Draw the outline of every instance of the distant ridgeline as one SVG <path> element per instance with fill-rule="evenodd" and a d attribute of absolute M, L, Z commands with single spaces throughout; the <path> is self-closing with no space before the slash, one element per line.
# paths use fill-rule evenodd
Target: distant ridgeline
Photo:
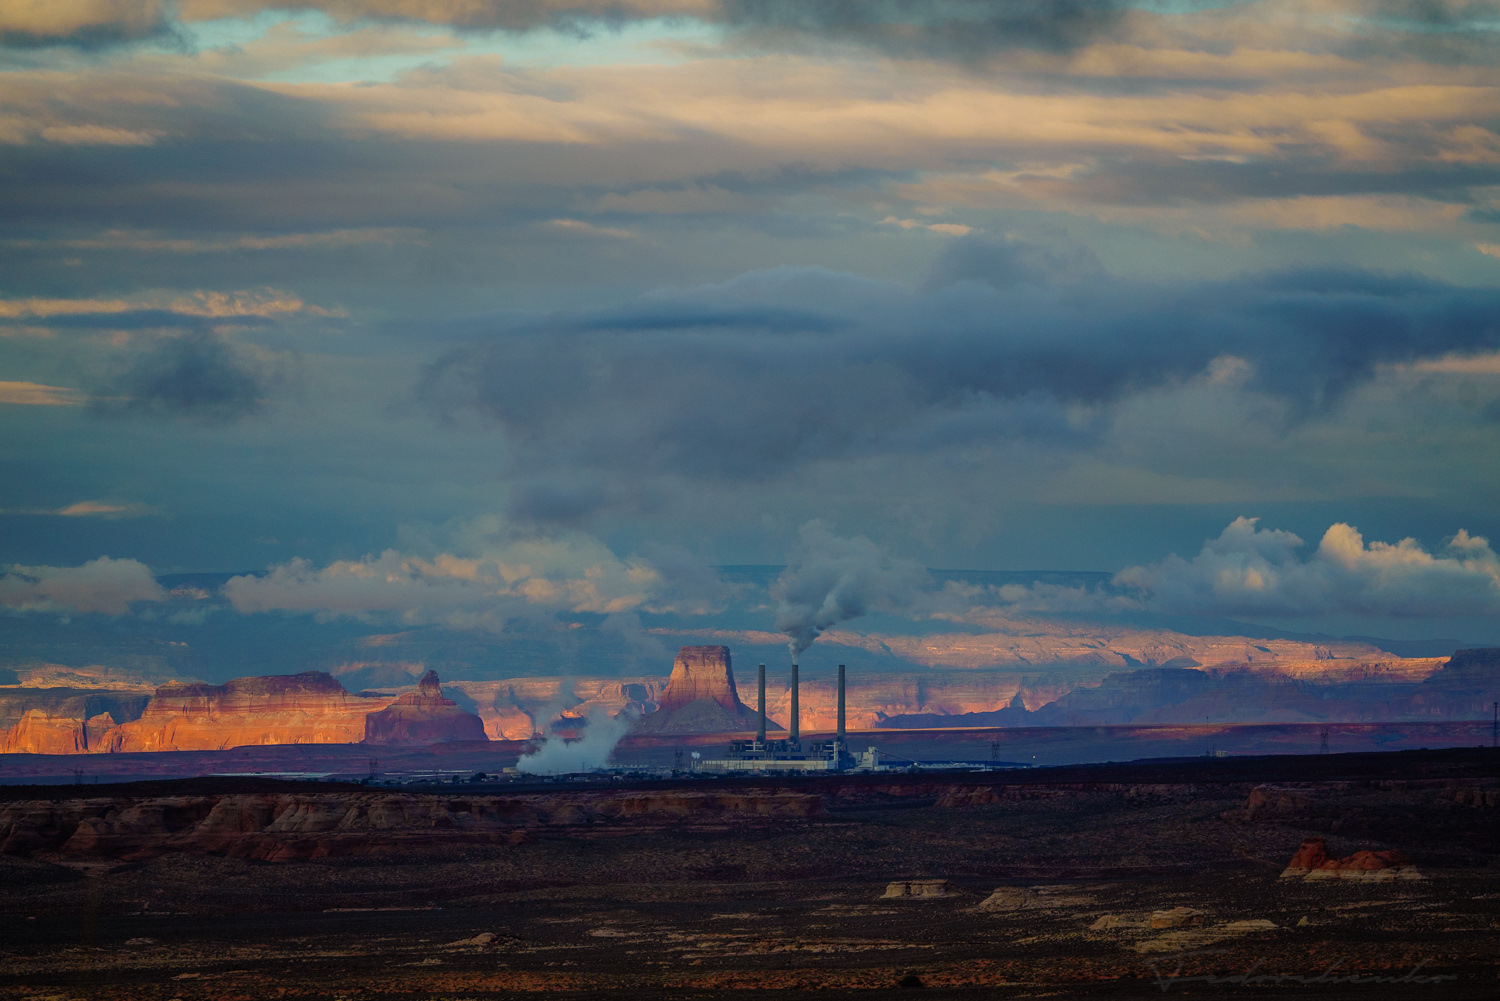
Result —
<path fill-rule="evenodd" d="M 7 727 L 0 741 L 0 752 L 59 753 L 214 750 L 251 745 L 335 743 L 430 743 L 485 739 L 482 720 L 442 696 L 436 673 L 428 671 L 414 691 L 403 695 L 348 692 L 338 680 L 323 672 L 239 678 L 220 685 L 197 683 L 161 685 L 152 696 L 92 690 L 0 688 L 0 723 Z"/>
<path fill-rule="evenodd" d="M 246 745 L 337 743 L 414 744 L 530 738 L 539 734 L 576 735 L 602 716 L 631 718 L 638 733 L 663 734 L 753 732 L 758 716 L 740 699 L 728 646 L 693 646 L 679 653 L 670 678 L 592 679 L 527 678 L 453 682 L 444 688 L 431 670 L 410 690 L 352 693 L 326 672 L 240 678 L 218 685 L 171 682 L 150 693 L 93 688 L 0 686 L 0 752 L 63 753 L 226 749 Z M 1212 668 L 1160 666 L 1110 673 L 1096 686 L 1057 689 L 1013 671 L 936 671 L 851 677 L 848 686 L 849 729 L 1332 722 L 1359 723 L 1488 719 L 1492 702 L 1500 701 L 1500 649 L 1459 650 L 1451 659 L 1335 658 L 1226 662 Z M 835 692 L 831 677 L 803 678 L 799 711 L 804 734 L 834 728 Z M 788 678 L 778 671 L 767 683 L 768 730 L 782 730 L 790 718 Z"/>

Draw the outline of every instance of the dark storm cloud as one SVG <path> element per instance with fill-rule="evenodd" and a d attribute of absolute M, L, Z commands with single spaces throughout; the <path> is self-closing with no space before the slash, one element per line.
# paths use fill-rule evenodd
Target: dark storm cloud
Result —
<path fill-rule="evenodd" d="M 1026 0 L 725 0 L 723 7 L 725 23 L 762 41 L 773 42 L 810 38 L 854 42 L 898 55 L 971 59 L 1011 49 L 1027 48 L 1062 52 L 1087 43 L 1116 26 L 1129 4 L 1118 0 L 1053 0 L 1044 4 Z"/>
<path fill-rule="evenodd" d="M 69 0 L 48 0 L 44 3 L 20 3 L 9 9 L 0 9 L 0 48 L 35 49 L 65 46 L 86 50 L 93 50 L 143 41 L 180 40 L 179 29 L 169 20 L 162 0 L 123 0 L 82 3 Z"/>
<path fill-rule="evenodd" d="M 278 380 L 276 374 L 218 336 L 207 332 L 194 332 L 164 340 L 134 360 L 121 373 L 98 388 L 88 406 L 100 416 L 143 415 L 193 419 L 208 423 L 230 422 L 252 414 L 262 407 L 264 398 Z"/>
<path fill-rule="evenodd" d="M 801 45 L 810 40 L 836 40 L 870 46 L 893 54 L 967 58 L 1017 48 L 1063 51 L 1084 43 L 1115 26 L 1129 3 L 1125 0 L 778 0 L 722 0 L 702 3 L 678 0 L 538 0 L 483 4 L 421 0 L 243 0 L 232 4 L 243 13 L 265 8 L 321 10 L 343 21 L 420 21 L 445 24 L 463 30 L 521 32 L 547 28 L 584 35 L 600 30 L 617 29 L 630 22 L 660 18 L 716 23 L 765 43 Z"/>
<path fill-rule="evenodd" d="M 1383 58 L 1406 60 L 1417 58 L 1440 64 L 1493 64 L 1497 61 L 1496 26 L 1500 19 L 1500 3 L 1488 0 L 1384 0 L 1367 6 L 1365 27 L 1336 48 L 1342 53 L 1356 59 Z"/>
<path fill-rule="evenodd" d="M 679 295 L 685 301 L 718 303 L 714 325 L 651 328 L 599 314 L 557 315 L 478 336 L 429 365 L 417 392 L 434 410 L 451 415 L 472 408 L 502 427 L 519 474 L 568 484 L 567 490 L 524 489 L 517 514 L 578 522 L 655 475 L 729 481 L 774 477 L 820 460 L 927 453 L 939 447 L 1033 441 L 1051 446 L 1086 445 L 1106 425 L 1109 406 L 1133 394 L 1208 376 L 1212 365 L 1242 371 L 1248 389 L 1283 399 L 1304 416 L 1329 409 L 1384 364 L 1500 346 L 1500 295 L 1489 289 L 1465 289 L 1426 279 L 1347 271 L 1290 271 L 1223 281 L 1154 285 L 1116 280 L 1096 272 L 1086 255 L 973 239 L 956 242 L 919 293 L 817 269 L 779 269 Z M 823 322 L 773 329 L 760 322 L 769 305 L 803 311 L 823 302 Z M 618 316 L 641 316 L 635 303 Z"/>

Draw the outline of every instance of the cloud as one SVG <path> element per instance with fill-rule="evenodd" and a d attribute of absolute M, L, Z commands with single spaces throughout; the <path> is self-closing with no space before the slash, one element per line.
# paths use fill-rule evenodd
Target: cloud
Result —
<path fill-rule="evenodd" d="M 1088 43 L 1118 26 L 1129 5 L 1121 0 L 1057 0 L 1040 4 L 1025 0 L 990 0 L 980 3 L 954 3 L 947 0 L 875 0 L 853 3 L 842 0 L 723 0 L 726 23 L 762 44 L 781 45 L 809 40 L 846 42 L 867 46 L 901 57 L 977 59 L 1017 48 L 1065 53 Z"/>
<path fill-rule="evenodd" d="M 642 20 L 673 19 L 719 25 L 759 46 L 783 47 L 830 41 L 871 47 L 897 55 L 969 59 L 1015 48 L 1070 51 L 1116 26 L 1128 5 L 1121 0 L 1054 0 L 1043 5 L 1025 0 L 991 0 L 955 3 L 950 0 L 871 0 L 855 4 L 842 0 L 525 0 L 521 2 L 475 3 L 470 0 L 185 0 L 180 7 L 183 18 L 191 20 L 232 15 L 246 16 L 268 8 L 320 10 L 343 21 L 400 20 L 439 24 L 470 30 L 528 31 L 545 28 L 582 34 Z"/>
<path fill-rule="evenodd" d="M 1295 270 L 1209 281 L 1156 284 L 1113 279 L 1087 251 L 967 237 L 951 241 L 918 291 L 818 269 L 780 268 L 694 289 L 662 291 L 610 309 L 474 319 L 465 342 L 433 361 L 418 384 L 417 396 L 446 419 L 474 412 L 496 425 L 513 490 L 508 502 L 513 516 L 544 523 L 581 524 L 605 510 L 645 511 L 693 483 L 763 483 L 829 462 L 1023 445 L 1074 451 L 1098 444 L 1127 400 L 1190 387 L 1209 409 L 1248 399 L 1273 401 L 1283 424 L 1329 414 L 1353 391 L 1392 366 L 1500 348 L 1493 289 L 1456 287 L 1428 279 L 1345 270 Z"/>
<path fill-rule="evenodd" d="M 0 514 L 65 517 L 70 518 L 100 518 L 110 520 L 145 516 L 158 513 L 155 509 L 147 505 L 136 503 L 118 503 L 92 500 L 76 502 L 59 508 L 24 508 L 0 509 Z"/>
<path fill-rule="evenodd" d="M 1240 517 L 1190 561 L 1174 555 L 1156 564 L 1126 568 L 1115 577 L 1115 585 L 1136 596 L 1143 607 L 1154 611 L 1285 617 L 1303 617 L 1333 614 L 1410 617 L 1495 615 L 1500 612 L 1500 562 L 1486 539 L 1460 531 L 1439 551 L 1431 554 L 1410 537 L 1397 543 L 1366 542 L 1356 528 L 1340 523 L 1330 527 L 1310 557 L 1298 556 L 1304 542 L 1293 533 L 1258 528 L 1257 519 Z"/>
<path fill-rule="evenodd" d="M 471 0 L 179 0 L 179 10 L 184 20 L 193 21 L 231 17 L 248 17 L 269 9 L 292 10 L 317 10 L 346 23 L 368 20 L 388 20 L 422 22 L 475 30 L 527 31 L 547 27 L 578 31 L 640 19 L 711 16 L 718 6 L 716 0 L 507 0 L 503 2 L 475 2 Z"/>
<path fill-rule="evenodd" d="M 894 216 L 888 216 L 880 221 L 882 225 L 894 225 L 906 230 L 917 229 L 924 229 L 944 235 L 951 236 L 967 236 L 973 232 L 973 228 L 967 225 L 954 223 L 928 223 L 913 219 L 898 218 Z"/>
<path fill-rule="evenodd" d="M 39 134 L 45 142 L 74 146 L 98 145 L 119 146 L 136 146 L 151 145 L 158 137 L 157 133 L 146 131 L 137 131 L 96 124 L 77 124 L 44 127 Z"/>
<path fill-rule="evenodd" d="M 154 513 L 154 509 L 146 505 L 130 503 L 125 504 L 100 501 L 80 501 L 58 509 L 53 513 L 61 517 L 96 517 L 110 519 L 136 517 Z"/>
<path fill-rule="evenodd" d="M 274 79 L 221 63 L 215 49 L 178 57 L 9 73 L 0 88 L 0 140 L 21 144 L 0 203 L 8 218 L 47 225 L 160 231 L 137 239 L 169 253 L 233 248 L 239 239 L 277 241 L 276 231 L 421 230 L 470 245 L 487 223 L 498 241 L 529 240 L 553 218 L 651 240 L 650 225 L 689 221 L 755 229 L 800 222 L 832 229 L 889 218 L 949 231 L 981 221 L 923 222 L 917 206 L 966 202 L 985 211 L 1037 207 L 1227 240 L 1251 230 L 1368 228 L 1429 231 L 1474 243 L 1487 189 L 1500 179 L 1492 126 L 1500 96 L 1486 76 L 1445 62 L 1388 64 L 1332 54 L 1333 39 L 1396 31 L 1394 18 L 1375 24 L 1344 5 L 1253 4 L 1176 16 L 1110 3 L 590 3 L 350 2 L 324 5 L 341 23 L 323 29 L 354 48 L 361 32 L 398 30 L 354 22 L 397 19 L 514 31 L 569 22 L 588 30 L 665 14 L 727 29 L 729 42 L 715 49 L 707 33 L 663 62 L 532 65 L 466 49 L 463 36 L 416 68 L 367 80 L 330 80 L 293 58 Z M 185 18 L 271 14 L 248 31 L 320 5 L 225 3 L 179 7 Z M 890 69 L 879 61 L 820 51 L 827 39 L 940 58 Z M 943 60 L 1016 44 L 979 74 Z M 148 142 L 154 146 L 56 146 L 47 137 Z M 785 55 L 744 47 L 750 38 L 787 40 Z M 830 216 L 809 202 L 832 195 L 839 208 Z M 187 170 L 192 184 L 162 184 Z"/>
<path fill-rule="evenodd" d="M 158 602 L 166 600 L 167 596 L 146 565 L 133 559 L 115 559 L 102 556 L 76 567 L 30 566 L 11 565 L 0 578 L 0 604 L 24 611 L 67 611 L 123 616 L 135 602 Z"/>
<path fill-rule="evenodd" d="M 695 574 L 681 554 L 669 551 L 662 570 L 642 558 L 620 559 L 595 538 L 575 531 L 540 535 L 518 534 L 497 519 L 482 519 L 457 534 L 455 547 L 470 555 L 441 552 L 423 556 L 391 550 L 359 560 L 341 560 L 319 567 L 302 558 L 271 567 L 265 575 L 234 577 L 224 585 L 224 593 L 236 609 L 244 614 L 278 611 L 393 621 L 410 625 L 440 623 L 456 627 L 502 631 L 512 620 L 562 613 L 591 613 L 611 617 L 610 630 L 622 635 L 640 632 L 628 615 L 639 610 L 699 610 L 715 598 L 711 584 Z"/>
<path fill-rule="evenodd" d="M 566 233 L 571 233 L 583 236 L 598 237 L 627 240 L 636 238 L 638 234 L 626 229 L 598 226 L 588 222 L 574 219 L 553 219 L 546 223 L 547 227 Z"/>
<path fill-rule="evenodd" d="M 102 416 L 136 416 L 183 417 L 210 423 L 232 422 L 261 410 L 266 397 L 280 380 L 279 374 L 216 334 L 199 331 L 162 340 L 136 356 L 120 374 L 104 382 L 88 401 L 92 411 Z"/>
<path fill-rule="evenodd" d="M 167 5 L 161 0 L 8 0 L 0 6 L 0 47 L 35 48 L 54 46 L 71 46 L 83 49 L 95 49 L 128 42 L 167 36 L 172 32 L 167 17 Z"/>
<path fill-rule="evenodd" d="M 206 326 L 267 322 L 299 315 L 318 317 L 340 317 L 341 312 L 306 303 L 296 294 L 272 288 L 235 291 L 198 290 L 185 293 L 161 292 L 114 298 L 44 298 L 0 299 L 0 320 L 44 326 L 87 326 L 126 329 L 148 326 L 201 328 Z"/>
<path fill-rule="evenodd" d="M 70 406 L 82 404 L 83 400 L 76 390 L 31 382 L 15 381 L 0 381 L 0 404 L 52 406 Z"/>
<path fill-rule="evenodd" d="M 794 661 L 829 627 L 875 611 L 906 612 L 932 584 L 931 578 L 919 562 L 893 558 L 866 537 L 844 538 L 834 535 L 826 524 L 816 520 L 801 527 L 798 544 L 786 569 L 771 587 L 771 596 L 777 600 L 776 628 L 790 638 L 788 644 Z"/>
<path fill-rule="evenodd" d="M 271 234 L 248 234 L 218 237 L 168 236 L 149 230 L 106 230 L 96 236 L 47 239 L 31 238 L 14 238 L 3 241 L 4 245 L 20 249 L 54 249 L 189 254 L 292 250 L 332 249 L 371 244 L 389 245 L 416 240 L 421 232 L 413 228 L 371 227 L 314 232 Z M 324 309 L 306 304 L 292 294 L 273 290 L 260 290 L 256 293 L 230 293 L 242 308 L 259 308 L 261 314 L 306 312 L 312 315 L 339 315 L 340 311 Z M 204 315 L 205 301 L 188 297 L 187 304 L 195 315 Z"/>

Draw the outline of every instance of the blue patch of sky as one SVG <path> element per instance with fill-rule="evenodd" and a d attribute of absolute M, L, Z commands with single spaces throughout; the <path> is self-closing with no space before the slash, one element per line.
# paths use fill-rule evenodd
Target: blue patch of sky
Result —
<path fill-rule="evenodd" d="M 384 23 L 394 48 L 403 34 L 413 40 L 412 50 L 358 55 L 309 53 L 303 63 L 266 73 L 263 80 L 287 83 L 388 82 L 413 69 L 460 57 L 488 55 L 501 57 L 505 64 L 518 68 L 540 68 L 639 65 L 669 65 L 700 57 L 705 46 L 716 46 L 723 38 L 719 27 L 681 20 L 655 20 L 599 27 L 587 32 L 538 29 L 519 33 L 495 31 L 457 31 L 444 26 L 407 23 Z M 248 48 L 279 28 L 308 43 L 349 34 L 355 28 L 317 12 L 266 12 L 250 18 L 199 22 L 190 28 L 196 50 Z"/>

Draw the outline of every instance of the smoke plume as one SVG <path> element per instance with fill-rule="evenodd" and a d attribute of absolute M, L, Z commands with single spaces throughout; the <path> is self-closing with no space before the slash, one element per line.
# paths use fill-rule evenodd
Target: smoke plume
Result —
<path fill-rule="evenodd" d="M 518 771 L 528 774 L 555 775 L 585 772 L 608 765 L 614 749 L 629 730 L 635 718 L 633 714 L 625 712 L 613 717 L 604 710 L 588 715 L 588 723 L 581 738 L 571 740 L 556 736 L 548 736 L 531 752 L 521 757 L 517 764 Z"/>
<path fill-rule="evenodd" d="M 933 582 L 924 567 L 914 561 L 894 559 L 866 537 L 842 538 L 833 534 L 825 523 L 814 520 L 801 527 L 799 545 L 789 565 L 772 587 L 772 596 L 777 599 L 776 628 L 789 637 L 789 649 L 794 660 L 813 643 L 825 629 L 873 611 L 896 611 L 910 606 Z"/>

